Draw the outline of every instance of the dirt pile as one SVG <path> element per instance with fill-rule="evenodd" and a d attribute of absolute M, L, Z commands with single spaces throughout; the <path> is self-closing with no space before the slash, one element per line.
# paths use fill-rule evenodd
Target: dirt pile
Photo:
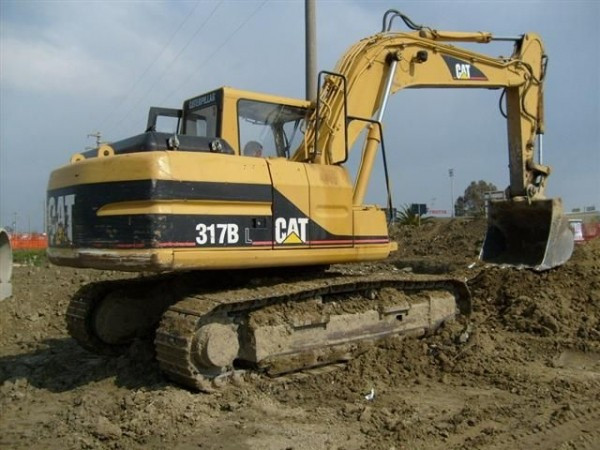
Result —
<path fill-rule="evenodd" d="M 423 256 L 440 256 L 446 258 L 460 257 L 465 258 L 477 257 L 486 231 L 486 221 L 482 219 L 468 219 L 458 218 L 456 219 L 441 219 L 425 223 L 419 227 L 405 226 L 396 226 L 392 232 L 392 236 L 399 246 L 399 253 L 406 257 Z"/>
<path fill-rule="evenodd" d="M 340 449 L 494 449 L 531 448 L 592 449 L 600 447 L 600 239 L 577 247 L 573 258 L 562 267 L 544 273 L 482 266 L 466 269 L 476 258 L 486 225 L 478 222 L 442 221 L 416 229 L 398 230 L 399 252 L 386 263 L 351 266 L 348 271 L 397 270 L 402 267 L 415 267 L 426 256 L 442 261 L 452 276 L 467 276 L 473 296 L 474 313 L 445 325 L 437 333 L 418 339 L 388 339 L 347 364 L 273 379 L 259 374 L 246 374 L 213 395 L 195 394 L 174 386 L 162 377 L 153 358 L 152 342 L 137 340 L 126 355 L 115 358 L 97 356 L 84 351 L 65 333 L 64 316 L 68 297 L 89 281 L 117 278 L 123 274 L 47 267 L 16 267 L 13 281 L 15 296 L 0 303 L 0 448 L 65 448 Z M 423 267 L 441 271 L 442 264 Z"/>
<path fill-rule="evenodd" d="M 82 285 L 95 281 L 130 277 L 130 274 L 109 271 L 83 270 L 55 267 L 46 263 L 41 266 L 16 266 L 13 272 L 13 285 L 19 287 L 14 292 L 13 297 L 0 303 L 1 312 L 0 317 L 0 330 L 3 349 L 14 347 L 26 348 L 31 347 L 32 342 L 39 342 L 45 339 L 64 335 L 65 327 L 64 315 L 71 295 Z"/>
<path fill-rule="evenodd" d="M 391 255 L 390 261 L 399 268 L 411 267 L 415 272 L 430 273 L 446 273 L 463 269 L 477 260 L 486 230 L 486 222 L 482 219 L 441 219 L 426 223 L 419 227 L 405 226 L 398 226 L 393 229 L 392 236 L 398 244 L 398 251 Z"/>
<path fill-rule="evenodd" d="M 600 266 L 597 261 L 587 261 L 593 264 L 580 264 L 573 260 L 560 269 L 540 274 L 529 271 L 519 271 L 495 268 L 484 271 L 470 283 L 476 298 L 481 300 L 476 306 L 481 312 L 502 323 L 507 329 L 538 334 L 542 336 L 557 336 L 574 339 L 579 338 L 600 341 L 600 272 Z M 581 255 L 576 251 L 576 258 L 581 259 Z"/>

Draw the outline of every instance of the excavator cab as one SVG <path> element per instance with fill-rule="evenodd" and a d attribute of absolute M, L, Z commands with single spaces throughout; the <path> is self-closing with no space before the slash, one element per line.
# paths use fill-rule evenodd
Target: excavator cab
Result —
<path fill-rule="evenodd" d="M 242 156 L 263 157 L 281 157 L 289 159 L 291 153 L 301 144 L 306 126 L 305 122 L 310 104 L 307 102 L 223 87 L 185 101 L 181 109 L 154 107 L 150 108 L 146 132 L 168 132 L 180 139 L 183 135 L 184 140 L 196 138 L 219 139 L 227 143 L 235 153 Z M 168 121 L 169 126 L 166 130 L 163 125 Z"/>

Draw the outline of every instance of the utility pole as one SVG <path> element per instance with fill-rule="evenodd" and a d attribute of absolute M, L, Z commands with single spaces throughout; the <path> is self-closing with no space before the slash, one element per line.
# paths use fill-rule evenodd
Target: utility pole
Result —
<path fill-rule="evenodd" d="M 448 171 L 450 180 L 450 184 L 451 204 L 451 217 L 454 218 L 455 216 L 454 200 L 453 187 L 454 170 L 455 169 L 451 168 Z"/>
<path fill-rule="evenodd" d="M 310 101 L 316 101 L 317 89 L 316 85 L 317 81 L 316 58 L 316 0 L 305 0 L 305 44 L 306 94 L 306 99 Z"/>
<path fill-rule="evenodd" d="M 101 133 L 100 131 L 96 131 L 87 135 L 88 138 L 92 137 L 96 138 L 96 148 L 100 147 L 101 143 Z"/>

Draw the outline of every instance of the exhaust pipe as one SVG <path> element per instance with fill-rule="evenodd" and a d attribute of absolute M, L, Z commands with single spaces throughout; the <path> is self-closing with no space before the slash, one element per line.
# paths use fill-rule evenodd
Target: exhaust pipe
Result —
<path fill-rule="evenodd" d="M 542 200 L 525 201 L 507 200 L 490 201 L 488 215 L 488 226 L 480 257 L 482 261 L 493 264 L 513 266 L 519 268 L 530 268 L 540 272 L 564 264 L 571 256 L 574 246 L 574 237 L 566 217 L 563 212 L 561 199 L 546 199 Z"/>

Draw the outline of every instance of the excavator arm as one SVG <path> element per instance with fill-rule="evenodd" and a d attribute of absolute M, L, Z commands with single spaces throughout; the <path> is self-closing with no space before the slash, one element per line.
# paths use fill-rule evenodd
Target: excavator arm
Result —
<path fill-rule="evenodd" d="M 389 96 L 402 89 L 415 88 L 471 88 L 504 90 L 507 123 L 510 184 L 506 192 L 508 200 L 491 208 L 490 227 L 482 257 L 489 261 L 522 265 L 543 269 L 562 264 L 571 254 L 570 234 L 559 199 L 545 200 L 544 192 L 550 168 L 535 159 L 536 137 L 543 135 L 543 83 L 547 59 L 539 36 L 531 32 L 515 38 L 495 37 L 489 33 L 479 32 L 472 33 L 439 31 L 416 25 L 409 19 L 405 21 L 414 32 L 389 32 L 391 22 L 386 26 L 389 11 L 384 18 L 384 27 L 382 32 L 359 41 L 348 50 L 337 64 L 334 75 L 327 75 L 319 93 L 317 106 L 307 128 L 304 144 L 298 150 L 293 159 L 325 164 L 336 164 L 346 160 L 348 152 L 366 125 L 369 129 L 354 187 L 353 204 L 362 205 L 381 138 L 380 127 L 366 120 L 381 122 Z M 447 42 L 488 43 L 495 40 L 514 40 L 514 50 L 512 56 L 496 58 L 452 45 Z M 493 221 L 495 212 L 502 216 Z M 531 258 L 525 255 L 533 252 L 536 256 Z M 536 226 L 524 224 L 533 220 Z M 527 243 L 517 236 L 526 236 Z"/>
<path fill-rule="evenodd" d="M 341 79 L 333 76 L 327 79 L 321 91 L 321 103 L 317 143 L 314 147 L 314 127 L 307 132 L 307 147 L 303 148 L 306 159 L 321 163 L 334 163 L 344 155 L 346 147 L 343 131 L 345 116 L 372 118 L 382 106 L 386 93 L 386 80 L 394 70 L 390 94 L 409 88 L 465 88 L 506 89 L 507 119 L 511 175 L 510 196 L 528 196 L 543 197 L 543 185 L 537 178 L 541 175 L 545 178 L 549 172 L 548 167 L 534 163 L 535 136 L 543 131 L 542 102 L 542 85 L 545 57 L 541 40 L 536 34 L 527 34 L 515 43 L 515 51 L 510 58 L 494 58 L 446 44 L 442 41 L 480 42 L 494 39 L 487 33 L 414 32 L 410 33 L 397 33 L 385 32 L 362 40 L 349 49 L 334 70 L 346 79 L 345 100 Z M 347 128 L 347 144 L 350 149 L 367 123 L 354 120 Z M 536 189 L 530 188 L 538 180 Z"/>

